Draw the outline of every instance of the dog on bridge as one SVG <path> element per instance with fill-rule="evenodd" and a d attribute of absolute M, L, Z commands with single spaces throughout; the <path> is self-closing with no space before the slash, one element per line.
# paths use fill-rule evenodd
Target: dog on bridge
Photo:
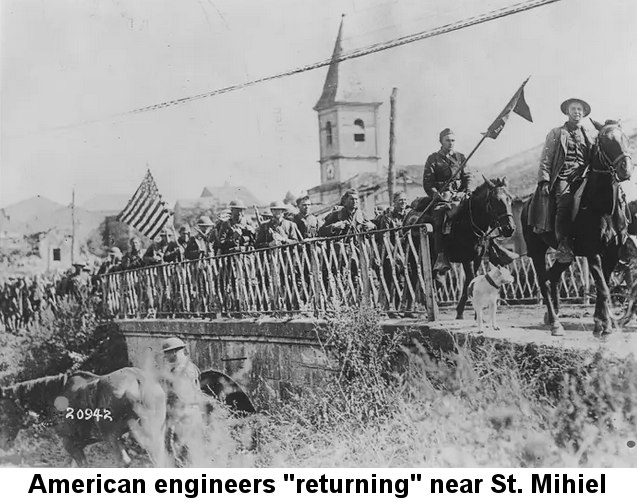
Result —
<path fill-rule="evenodd" d="M 491 327 L 495 330 L 499 329 L 496 325 L 496 318 L 497 302 L 499 297 L 499 293 L 502 286 L 513 282 L 513 277 L 508 269 L 505 268 L 499 267 L 493 267 L 484 275 L 480 275 L 473 279 L 469 285 L 468 292 L 468 296 L 471 300 L 475 311 L 479 331 L 482 332 L 483 326 L 483 310 L 488 307 L 491 319 Z"/>

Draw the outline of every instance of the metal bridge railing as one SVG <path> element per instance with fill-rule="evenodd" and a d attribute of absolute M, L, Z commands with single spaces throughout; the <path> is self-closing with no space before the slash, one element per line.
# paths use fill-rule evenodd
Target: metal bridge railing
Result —
<path fill-rule="evenodd" d="M 268 314 L 302 312 L 317 315 L 344 306 L 357 307 L 365 304 L 389 312 L 423 312 L 431 321 L 437 317 L 430 258 L 428 224 L 395 230 L 384 230 L 316 240 L 272 248 L 185 262 L 167 264 L 103 275 L 103 299 L 110 314 L 119 318 L 162 317 Z"/>

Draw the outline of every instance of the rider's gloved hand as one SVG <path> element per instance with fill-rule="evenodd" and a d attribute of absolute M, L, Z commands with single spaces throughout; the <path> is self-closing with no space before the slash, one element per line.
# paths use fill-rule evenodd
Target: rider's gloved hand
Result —
<path fill-rule="evenodd" d="M 540 188 L 541 190 L 541 195 L 546 196 L 548 196 L 550 192 L 549 187 L 549 182 L 545 181 L 544 180 L 541 184 Z"/>

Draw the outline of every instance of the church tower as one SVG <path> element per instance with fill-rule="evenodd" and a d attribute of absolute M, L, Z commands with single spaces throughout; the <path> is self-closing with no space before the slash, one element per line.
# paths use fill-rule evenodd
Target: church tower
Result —
<path fill-rule="evenodd" d="M 378 169 L 377 114 L 381 102 L 372 102 L 364 97 L 363 89 L 355 73 L 354 64 L 352 60 L 339 61 L 343 54 L 343 20 L 342 18 L 333 52 L 332 61 L 329 67 L 322 94 L 314 109 L 318 114 L 319 123 L 321 184 L 346 181 L 356 175 L 365 172 L 377 173 Z"/>

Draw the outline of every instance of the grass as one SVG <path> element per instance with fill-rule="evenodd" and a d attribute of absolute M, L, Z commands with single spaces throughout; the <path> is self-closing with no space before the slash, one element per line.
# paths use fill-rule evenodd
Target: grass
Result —
<path fill-rule="evenodd" d="M 338 372 L 320 388 L 271 404 L 265 412 L 241 420 L 233 419 L 228 411 L 219 406 L 204 430 L 205 441 L 194 441 L 193 452 L 198 466 L 239 467 L 637 467 L 637 447 L 629 448 L 628 441 L 637 441 L 637 364 L 634 360 L 603 357 L 601 353 L 572 351 L 542 346 L 515 346 L 478 337 L 446 353 L 416 340 L 406 346 L 407 333 L 384 334 L 375 311 L 343 311 L 328 323 L 329 353 Z M 19 447 L 28 465 L 60 465 L 64 457 L 58 440 L 47 430 L 31 428 L 21 433 Z M 109 455 L 103 445 L 94 445 L 88 453 L 90 465 L 109 466 Z M 134 465 L 148 465 L 148 460 L 141 451 L 133 451 Z"/>

